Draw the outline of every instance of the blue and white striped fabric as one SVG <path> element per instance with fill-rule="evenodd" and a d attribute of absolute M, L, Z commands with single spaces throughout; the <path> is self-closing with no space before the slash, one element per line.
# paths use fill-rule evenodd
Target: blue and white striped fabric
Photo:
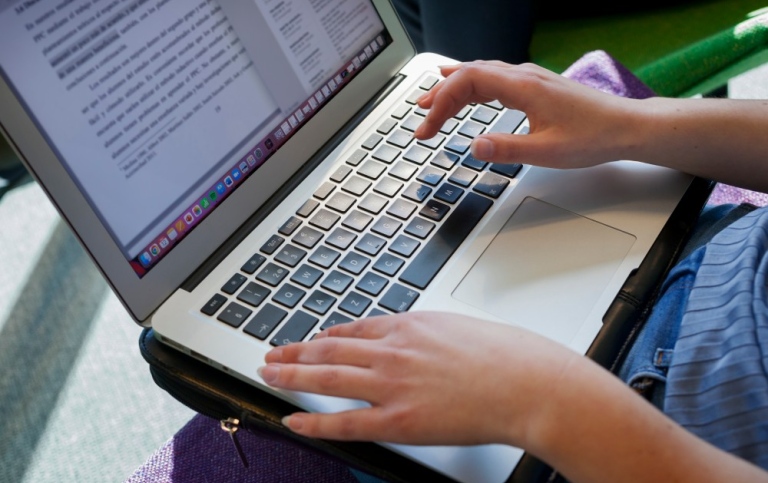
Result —
<path fill-rule="evenodd" d="M 768 469 L 768 208 L 762 208 L 743 217 L 721 232 L 708 244 L 686 308 L 668 375 L 664 412 L 688 430 L 721 449 Z"/>

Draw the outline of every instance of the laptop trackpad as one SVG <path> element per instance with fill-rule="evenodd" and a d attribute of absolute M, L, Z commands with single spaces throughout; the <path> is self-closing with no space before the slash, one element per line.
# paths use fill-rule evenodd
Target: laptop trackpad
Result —
<path fill-rule="evenodd" d="M 634 236 L 531 197 L 523 201 L 453 293 L 458 300 L 513 323 L 527 327 L 567 344 L 576 333 L 613 276 L 635 241 Z"/>

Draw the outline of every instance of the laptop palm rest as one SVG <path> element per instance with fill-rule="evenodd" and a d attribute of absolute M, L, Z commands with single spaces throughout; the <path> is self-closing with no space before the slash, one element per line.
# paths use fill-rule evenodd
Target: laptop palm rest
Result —
<path fill-rule="evenodd" d="M 463 302 L 509 322 L 541 332 L 544 327 L 545 334 L 565 343 L 571 340 L 611 279 L 636 240 L 635 236 L 529 196 L 520 205 L 454 291 L 452 296 Z"/>

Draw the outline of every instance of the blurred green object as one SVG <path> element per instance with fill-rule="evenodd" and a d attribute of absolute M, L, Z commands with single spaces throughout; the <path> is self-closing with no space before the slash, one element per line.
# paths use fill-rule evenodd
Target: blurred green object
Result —
<path fill-rule="evenodd" d="M 684 97 L 717 91 L 727 85 L 728 79 L 760 65 L 768 61 L 768 2 L 764 0 L 707 0 L 641 10 L 628 14 L 604 15 L 565 19 L 537 21 L 531 47 L 531 61 L 557 72 L 561 72 L 585 53 L 594 50 L 604 50 L 624 65 L 661 96 Z"/>

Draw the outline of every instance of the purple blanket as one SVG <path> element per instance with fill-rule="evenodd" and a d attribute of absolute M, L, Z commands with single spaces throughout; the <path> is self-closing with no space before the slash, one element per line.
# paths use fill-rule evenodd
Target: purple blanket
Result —
<path fill-rule="evenodd" d="M 240 462 L 229 436 L 219 428 L 219 422 L 198 414 L 163 446 L 156 451 L 127 481 L 131 483 L 177 483 L 198 482 L 261 483 L 284 482 L 342 483 L 347 482 L 354 483 L 358 481 L 342 463 L 271 435 L 240 431 L 238 437 L 250 463 L 249 469 L 245 469 Z M 621 96 L 637 98 L 651 97 L 655 94 L 623 66 L 601 50 L 586 54 L 562 74 L 603 91 Z M 715 204 L 750 202 L 757 205 L 768 205 L 768 195 L 741 190 L 727 185 L 718 185 L 710 201 Z"/>

